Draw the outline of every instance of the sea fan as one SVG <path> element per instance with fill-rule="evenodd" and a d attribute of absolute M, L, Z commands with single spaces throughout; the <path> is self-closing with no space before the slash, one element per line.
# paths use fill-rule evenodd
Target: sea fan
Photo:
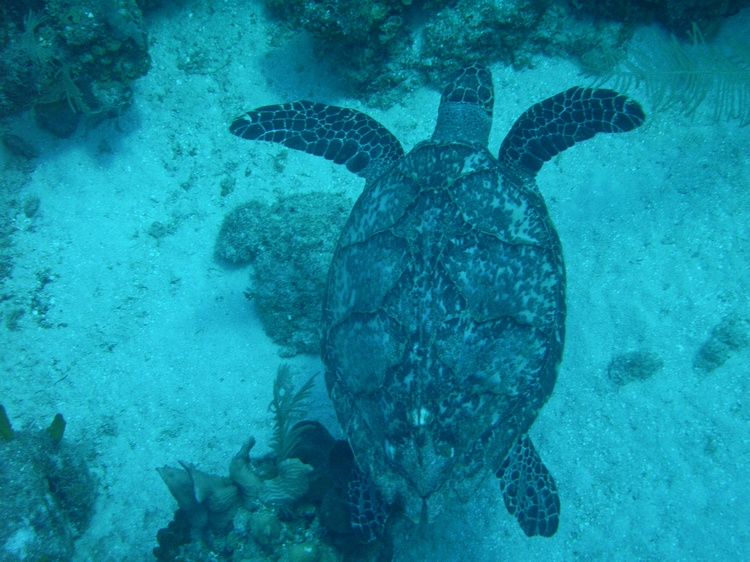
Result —
<path fill-rule="evenodd" d="M 28 14 L 23 20 L 24 30 L 21 39 L 23 45 L 29 58 L 36 67 L 40 69 L 46 66 L 52 59 L 51 51 L 40 44 L 35 35 L 36 29 L 45 22 L 46 18 L 42 15 L 30 10 Z"/>
<path fill-rule="evenodd" d="M 274 429 L 271 445 L 279 462 L 288 458 L 298 443 L 303 432 L 294 430 L 295 423 L 301 420 L 307 413 L 311 391 L 313 386 L 314 374 L 298 391 L 294 390 L 290 368 L 287 364 L 281 364 L 278 369 L 273 389 L 273 400 L 268 407 L 274 416 Z"/>
<path fill-rule="evenodd" d="M 653 49 L 635 48 L 626 57 L 616 52 L 598 52 L 599 61 L 593 65 L 590 60 L 584 60 L 584 67 L 591 74 L 597 76 L 596 85 L 608 84 L 619 91 L 626 92 L 641 85 L 645 85 L 646 93 L 655 112 L 674 107 L 691 117 L 704 102 L 713 104 L 713 113 L 716 120 L 739 120 L 741 127 L 750 124 L 750 45 L 720 43 L 708 44 L 699 29 L 694 23 L 689 43 L 680 42 L 673 36 L 668 40 L 658 40 Z"/>

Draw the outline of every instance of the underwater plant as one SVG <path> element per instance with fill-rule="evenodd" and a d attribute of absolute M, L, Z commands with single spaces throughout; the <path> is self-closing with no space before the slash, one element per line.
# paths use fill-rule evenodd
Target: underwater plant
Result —
<path fill-rule="evenodd" d="M 20 39 L 29 58 L 37 68 L 42 68 L 51 61 L 51 52 L 45 47 L 38 42 L 35 33 L 37 28 L 45 21 L 45 17 L 36 13 L 31 9 L 23 21 L 24 30 Z"/>
<path fill-rule="evenodd" d="M 71 76 L 70 69 L 70 65 L 62 63 L 59 68 L 56 74 L 60 78 L 59 85 L 62 93 L 58 94 L 59 99 L 66 99 L 71 110 L 75 113 L 84 113 L 89 114 L 93 113 L 92 109 L 87 105 L 83 99 L 83 95 Z"/>
<path fill-rule="evenodd" d="M 627 92 L 643 84 L 654 111 L 676 108 L 688 116 L 693 116 L 698 108 L 709 98 L 714 105 L 713 114 L 715 120 L 738 120 L 741 127 L 750 124 L 750 45 L 717 43 L 709 44 L 697 25 L 693 24 L 689 43 L 680 42 L 673 34 L 669 40 L 661 40 L 651 49 L 634 49 L 626 55 L 604 48 L 604 55 L 600 51 L 601 62 L 593 63 L 589 60 L 584 60 L 584 68 L 590 73 L 597 76 L 596 85 L 608 84 L 618 91 Z"/>
<path fill-rule="evenodd" d="M 306 416 L 315 374 L 299 390 L 294 391 L 290 369 L 287 364 L 281 364 L 278 369 L 273 389 L 273 399 L 269 407 L 274 416 L 274 428 L 271 446 L 280 462 L 288 458 L 290 453 L 299 442 L 300 432 L 295 430 L 293 426 L 299 421 Z"/>

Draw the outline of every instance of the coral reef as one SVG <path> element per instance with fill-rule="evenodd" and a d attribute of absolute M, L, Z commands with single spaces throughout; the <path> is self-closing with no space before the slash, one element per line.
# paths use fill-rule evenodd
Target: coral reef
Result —
<path fill-rule="evenodd" d="M 173 521 L 157 533 L 158 546 L 153 551 L 158 560 L 198 561 L 220 557 L 226 560 L 279 560 L 291 562 L 334 562 L 344 560 L 389 560 L 391 544 L 387 541 L 370 545 L 359 544 L 350 525 L 347 498 L 347 484 L 354 468 L 352 451 L 345 441 L 338 441 L 318 422 L 306 420 L 292 423 L 307 413 L 307 394 L 312 378 L 297 391 L 291 384 L 289 368 L 283 365 L 279 370 L 270 408 L 274 415 L 275 435 L 273 452 L 259 459 L 250 456 L 256 440 L 251 437 L 230 461 L 228 478 L 207 474 L 188 463 L 180 462 L 182 468 L 164 467 L 157 469 L 179 506 Z"/>
<path fill-rule="evenodd" d="M 617 385 L 622 386 L 631 382 L 641 380 L 645 380 L 651 377 L 663 367 L 663 361 L 658 355 L 650 351 L 639 350 L 619 355 L 613 358 L 610 363 L 608 369 L 608 375 L 611 381 Z"/>
<path fill-rule="evenodd" d="M 614 46 L 619 44 L 622 38 L 623 30 L 621 25 L 613 21 L 590 22 L 575 18 L 565 4 L 517 0 L 513 2 L 495 2 L 491 0 L 458 0 L 454 6 L 448 7 L 435 14 L 424 27 L 422 55 L 420 63 L 432 82 L 442 82 L 446 74 L 456 67 L 479 61 L 488 64 L 499 61 L 517 68 L 531 67 L 535 58 L 539 55 L 571 57 L 603 44 Z"/>
<path fill-rule="evenodd" d="M 735 14 L 744 7 L 750 5 L 749 0 L 631 0 L 623 2 L 622 0 L 572 0 L 571 7 L 584 15 L 615 20 L 631 24 L 658 22 L 670 31 L 684 35 L 690 31 L 694 22 L 702 26 L 712 21 Z"/>
<path fill-rule="evenodd" d="M 419 2 L 408 0 L 376 0 L 357 2 L 350 0 L 294 1 L 264 0 L 271 12 L 295 29 L 304 29 L 312 36 L 316 50 L 358 94 L 372 97 L 371 103 L 395 104 L 402 92 L 424 82 L 442 83 L 448 71 L 469 61 L 490 64 L 499 62 L 519 68 L 531 66 L 539 55 L 581 58 L 588 53 L 620 49 L 638 24 L 657 22 L 679 35 L 688 33 L 693 23 L 718 26 L 721 18 L 735 13 L 750 0 L 711 1 L 632 0 L 627 2 L 587 0 L 556 2 L 549 0 L 438 0 Z"/>
<path fill-rule="evenodd" d="M 71 135 L 83 113 L 101 118 L 116 116 L 131 103 L 133 81 L 147 72 L 150 66 L 147 42 L 140 9 L 134 0 L 48 0 L 34 5 L 31 11 L 26 3 L 12 3 L 5 7 L 1 27 L 6 39 L 0 46 L 0 117 L 21 112 L 33 107 L 38 124 L 61 136 Z"/>
<path fill-rule="evenodd" d="M 31 428 L 14 432 L 4 408 L 0 406 L 0 507 L 0 558 L 8 562 L 26 560 L 53 560 L 62 562 L 72 559 L 75 539 L 87 529 L 92 515 L 97 493 L 95 481 L 79 448 L 63 439 L 65 421 L 59 413 L 47 431 Z"/>
<path fill-rule="evenodd" d="M 342 73 L 347 83 L 354 85 L 356 89 L 368 94 L 390 91 L 398 84 L 415 79 L 414 74 L 410 71 L 415 61 L 409 57 L 412 47 L 413 39 L 410 21 L 413 17 L 412 0 L 325 0 L 321 2 L 312 2 L 308 0 L 264 0 L 271 12 L 288 23 L 291 27 L 305 29 L 314 39 L 316 48 L 320 54 Z M 451 0 L 434 0 L 423 3 L 431 9 L 449 4 Z"/>
<path fill-rule="evenodd" d="M 228 479 L 199 471 L 194 465 L 180 461 L 183 469 L 166 466 L 156 469 L 178 503 L 179 508 L 187 517 L 191 527 L 199 530 L 210 529 L 223 530 L 232 519 L 234 509 L 238 504 L 239 492 L 235 484 Z"/>
<path fill-rule="evenodd" d="M 281 195 L 273 205 L 252 201 L 237 208 L 226 216 L 215 244 L 215 254 L 218 259 L 233 265 L 252 263 L 252 284 L 246 294 L 253 300 L 265 330 L 274 341 L 283 346 L 281 356 L 290 356 L 299 353 L 318 353 L 322 302 L 328 270 L 337 239 L 352 205 L 343 195 L 323 193 Z"/>

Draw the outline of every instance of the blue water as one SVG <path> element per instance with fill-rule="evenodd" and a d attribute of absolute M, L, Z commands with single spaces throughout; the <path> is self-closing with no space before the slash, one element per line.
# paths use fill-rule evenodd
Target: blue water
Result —
<path fill-rule="evenodd" d="M 407 150 L 432 133 L 440 94 L 431 87 L 406 88 L 391 105 L 352 96 L 335 72 L 314 54 L 309 38 L 281 30 L 260 6 L 226 3 L 206 8 L 197 4 L 157 11 L 146 18 L 153 68 L 134 84 L 134 104 L 116 119 L 83 121 L 72 136 L 61 140 L 40 129 L 29 112 L 4 120 L 4 129 L 31 142 L 41 154 L 28 162 L 2 147 L 4 224 L 3 253 L 13 264 L 0 293 L 0 398 L 15 429 L 46 427 L 58 411 L 66 418 L 65 440 L 79 445 L 100 491 L 89 528 L 76 541 L 72 560 L 152 560 L 157 531 L 169 523 L 177 504 L 155 469 L 185 461 L 208 473 L 226 475 L 230 461 L 251 434 L 258 440 L 252 455 L 268 453 L 274 424 L 268 408 L 279 363 L 290 362 L 299 382 L 324 369 L 317 356 L 280 357 L 284 350 L 265 334 L 253 301 L 247 299 L 252 266 L 228 268 L 214 260 L 214 242 L 225 214 L 251 198 L 271 203 L 281 194 L 322 191 L 355 201 L 364 181 L 325 160 L 276 146 L 237 139 L 226 130 L 233 117 L 256 106 L 297 99 L 312 99 L 366 111 L 396 135 Z M 394 535 L 394 560 L 721 560 L 746 558 L 750 552 L 748 464 L 748 332 L 750 281 L 750 130 L 735 120 L 714 119 L 712 94 L 691 118 L 674 108 L 655 111 L 644 88 L 628 93 L 643 102 L 649 122 L 635 133 L 599 137 L 573 147 L 545 165 L 536 179 L 563 244 L 567 271 L 567 339 L 557 385 L 529 434 L 557 482 L 562 504 L 560 526 L 553 538 L 527 538 L 505 509 L 496 479 L 488 478 L 472 501 L 455 507 L 426 528 L 397 525 Z M 493 64 L 496 104 L 489 147 L 494 154 L 514 119 L 535 102 L 587 80 L 571 62 L 541 57 L 526 71 Z M 11 502 L 0 488 L 0 561 L 22 559 L 39 537 L 32 522 L 10 527 L 2 513 Z M 649 377 L 618 386 L 607 375 L 612 358 L 633 351 L 653 352 L 663 365 Z M 337 430 L 324 390 L 318 387 L 309 414 Z M 729 19 L 715 41 L 740 42 L 747 12 Z M 707 341 L 724 361 L 709 372 L 694 367 L 697 355 Z M 656 49 L 664 37 L 647 28 L 633 39 L 641 49 Z M 718 326 L 727 318 L 735 329 L 729 338 Z M 207 60 L 196 73 L 185 57 Z M 234 520 L 242 529 L 249 516 L 246 512 Z"/>

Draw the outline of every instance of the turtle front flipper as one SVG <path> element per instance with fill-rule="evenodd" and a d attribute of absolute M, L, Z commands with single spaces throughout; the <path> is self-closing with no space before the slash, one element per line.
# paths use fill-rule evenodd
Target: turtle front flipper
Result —
<path fill-rule="evenodd" d="M 526 535 L 530 537 L 537 535 L 549 537 L 555 534 L 559 523 L 560 503 L 554 479 L 540 458 L 528 436 L 524 435 L 519 438 L 508 454 L 496 475 L 500 480 L 505 505 L 510 514 L 515 516 Z"/>
<path fill-rule="evenodd" d="M 524 112 L 514 124 L 502 143 L 498 158 L 511 169 L 521 169 L 535 176 L 545 162 L 576 143 L 591 138 L 598 133 L 613 133 L 628 132 L 642 125 L 645 120 L 645 114 L 638 103 L 610 89 L 597 89 L 574 87 L 534 105 Z"/>
<path fill-rule="evenodd" d="M 260 107 L 234 119 L 230 126 L 230 133 L 246 139 L 280 143 L 290 148 L 326 158 L 338 164 L 344 164 L 351 171 L 366 179 L 375 179 L 391 164 L 403 157 L 404 152 L 399 140 L 381 124 L 364 113 L 355 110 L 302 100 L 283 104 Z"/>

